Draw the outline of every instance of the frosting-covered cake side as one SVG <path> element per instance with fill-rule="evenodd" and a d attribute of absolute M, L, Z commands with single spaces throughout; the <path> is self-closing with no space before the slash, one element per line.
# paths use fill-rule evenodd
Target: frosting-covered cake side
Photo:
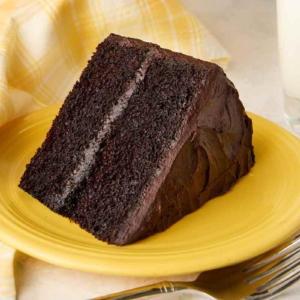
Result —
<path fill-rule="evenodd" d="M 144 204 L 139 207 L 137 212 L 131 212 L 136 218 L 128 218 L 129 221 L 118 236 L 118 244 L 129 243 L 146 237 L 155 233 L 163 231 L 186 215 L 198 209 L 209 200 L 225 193 L 235 184 L 238 179 L 249 172 L 255 161 L 252 143 L 252 121 L 246 114 L 245 110 L 239 98 L 239 93 L 220 68 L 216 66 L 213 78 L 209 83 L 204 106 L 197 110 L 191 111 L 187 117 L 186 130 L 183 129 L 178 139 L 176 147 L 167 153 L 164 164 L 161 178 L 153 177 L 148 189 L 152 189 L 152 193 L 145 193 Z M 182 147 L 177 146 L 184 142 Z"/>
<path fill-rule="evenodd" d="M 71 219 L 99 239 L 112 244 L 125 245 L 166 229 L 185 215 L 197 209 L 208 200 L 227 191 L 239 178 L 248 172 L 254 161 L 251 120 L 247 116 L 235 88 L 218 66 L 135 39 L 127 38 L 111 34 L 98 48 L 65 101 L 44 142 L 28 165 L 19 186 L 54 211 Z"/>

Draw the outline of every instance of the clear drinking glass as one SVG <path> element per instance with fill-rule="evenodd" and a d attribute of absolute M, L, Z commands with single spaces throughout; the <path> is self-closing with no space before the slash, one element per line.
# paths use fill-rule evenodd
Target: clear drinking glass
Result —
<path fill-rule="evenodd" d="M 277 0 L 277 16 L 278 32 L 279 54 L 281 72 L 284 92 L 284 115 L 287 122 L 295 133 L 300 134 L 300 0 Z"/>

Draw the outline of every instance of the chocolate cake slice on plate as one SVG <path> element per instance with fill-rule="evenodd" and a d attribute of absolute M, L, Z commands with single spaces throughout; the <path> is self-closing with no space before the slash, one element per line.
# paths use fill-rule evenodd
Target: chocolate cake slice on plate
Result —
<path fill-rule="evenodd" d="M 157 45 L 112 34 L 99 45 L 99 46 L 62 106 L 49 131 L 45 140 L 27 166 L 19 186 L 55 212 L 72 220 L 102 241 L 118 245 L 125 245 L 165 230 L 184 216 L 196 210 L 210 199 L 226 192 L 242 176 L 249 172 L 254 163 L 252 140 L 252 124 L 244 109 L 234 85 L 229 81 L 221 68 L 214 64 L 161 48 Z"/>

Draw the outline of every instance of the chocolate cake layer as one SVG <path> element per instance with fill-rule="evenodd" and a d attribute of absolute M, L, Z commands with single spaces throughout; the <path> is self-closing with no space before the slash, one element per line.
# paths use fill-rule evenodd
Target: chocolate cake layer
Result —
<path fill-rule="evenodd" d="M 121 47 L 112 39 L 106 39 L 96 51 L 80 78 L 66 99 L 59 113 L 59 117 L 55 119 L 45 141 L 32 160 L 25 173 L 26 180 L 22 180 L 21 187 L 53 210 L 58 212 L 71 202 L 72 196 L 90 171 L 94 164 L 94 156 L 105 143 L 107 136 L 108 124 L 119 115 L 116 110 L 111 113 L 112 107 L 126 105 L 126 97 L 130 98 L 130 91 L 135 84 L 136 75 L 141 65 L 146 59 L 149 48 L 127 48 Z M 117 103 L 121 98 L 121 104 Z"/>
<path fill-rule="evenodd" d="M 251 143 L 252 131 L 251 121 L 245 113 L 237 92 L 222 70 L 216 65 L 163 49 L 156 45 L 111 34 L 99 47 L 66 100 L 51 128 L 44 143 L 29 163 L 19 186 L 53 210 L 71 219 L 98 238 L 111 244 L 124 245 L 166 229 L 185 215 L 197 209 L 208 200 L 227 191 L 240 177 L 246 174 L 254 163 L 253 147 Z"/>
<path fill-rule="evenodd" d="M 220 81 L 216 80 L 215 85 L 211 87 L 215 92 L 212 99 L 202 108 L 198 118 L 190 123 L 191 128 L 196 122 L 196 130 L 192 132 L 177 155 L 164 181 L 160 187 L 155 198 L 146 198 L 148 209 L 144 209 L 145 204 L 141 206 L 142 212 L 132 212 L 132 216 L 140 216 L 135 218 L 128 218 L 130 225 L 124 226 L 127 230 L 119 235 L 118 243 L 123 244 L 126 237 L 126 243 L 141 239 L 158 232 L 163 231 L 186 215 L 196 210 L 209 200 L 228 191 L 233 184 L 241 177 L 249 172 L 254 162 L 254 156 L 251 143 L 252 129 L 252 123 L 246 114 L 240 113 L 244 110 L 241 102 L 235 100 L 238 96 L 237 91 L 229 80 Z M 184 134 L 179 139 L 186 140 Z M 218 76 L 224 77 L 221 71 Z M 132 238 L 128 242 L 128 236 Z"/>

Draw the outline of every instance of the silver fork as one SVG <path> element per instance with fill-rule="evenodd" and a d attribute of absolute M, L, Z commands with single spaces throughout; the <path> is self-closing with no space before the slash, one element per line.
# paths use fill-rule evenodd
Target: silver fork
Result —
<path fill-rule="evenodd" d="M 89 300 L 126 300 L 166 293 L 172 293 L 177 291 L 194 290 L 204 293 L 217 299 L 226 300 L 238 300 L 242 299 L 251 300 L 260 300 L 269 298 L 279 293 L 300 279 L 300 233 L 285 243 L 262 255 L 237 265 L 209 271 L 203 272 L 192 282 L 169 282 L 165 281 L 105 296 L 94 298 Z"/>

